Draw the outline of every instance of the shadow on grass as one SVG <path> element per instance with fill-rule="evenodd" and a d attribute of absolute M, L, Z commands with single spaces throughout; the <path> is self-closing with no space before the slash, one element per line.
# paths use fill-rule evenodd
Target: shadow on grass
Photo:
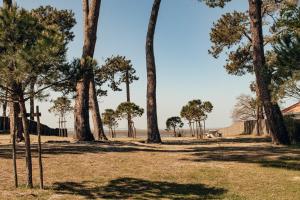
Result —
<path fill-rule="evenodd" d="M 111 181 L 108 185 L 100 187 L 98 186 L 90 187 L 87 185 L 92 185 L 96 183 L 90 182 L 84 182 L 80 183 L 72 182 L 58 182 L 54 184 L 54 189 L 57 193 L 62 194 L 67 194 L 85 197 L 85 198 L 90 199 L 95 199 L 99 198 L 106 199 L 164 199 L 162 198 L 175 199 L 220 199 L 223 194 L 228 191 L 222 188 L 208 187 L 204 185 L 200 184 L 182 184 L 166 182 L 157 182 L 140 179 L 130 178 L 120 178 Z"/>
<path fill-rule="evenodd" d="M 159 146 L 148 145 L 137 142 L 117 142 L 119 141 L 101 143 L 95 142 L 90 143 L 52 144 L 43 144 L 43 157 L 54 155 L 71 155 L 91 153 L 98 153 L 102 154 L 109 153 L 136 153 L 136 152 L 188 154 L 192 157 L 180 158 L 184 161 L 203 162 L 213 161 L 226 162 L 253 163 L 259 164 L 263 167 L 269 167 L 300 171 L 300 148 L 296 145 L 288 147 L 286 146 L 273 146 L 267 143 L 270 139 L 266 138 L 246 138 L 223 138 L 216 140 L 209 140 L 199 141 L 193 140 L 171 141 L 166 141 L 161 147 Z M 7 159 L 11 159 L 11 145 L 0 145 L 0 158 Z M 18 158 L 24 158 L 24 144 L 18 146 Z M 37 144 L 32 144 L 33 156 L 37 156 Z M 174 145 L 186 145 L 179 148 Z M 175 148 L 171 148 L 173 144 Z"/>
<path fill-rule="evenodd" d="M 166 145 L 198 145 L 196 144 L 202 145 L 200 144 L 207 145 L 219 143 L 221 144 L 226 143 L 238 143 L 242 144 L 253 143 L 266 143 L 271 142 L 271 138 L 267 137 L 238 137 L 236 138 L 219 138 L 209 139 L 199 140 L 195 139 L 191 140 L 181 140 L 167 141 L 163 141 L 163 144 Z"/>
<path fill-rule="evenodd" d="M 217 147 L 199 147 L 193 148 L 194 153 L 192 153 L 193 159 L 182 159 L 186 161 L 205 162 L 214 161 L 225 162 L 229 162 L 250 163 L 259 164 L 263 167 L 268 167 L 299 171 L 300 171 L 300 148 L 284 147 L 262 146 L 221 146 Z"/>

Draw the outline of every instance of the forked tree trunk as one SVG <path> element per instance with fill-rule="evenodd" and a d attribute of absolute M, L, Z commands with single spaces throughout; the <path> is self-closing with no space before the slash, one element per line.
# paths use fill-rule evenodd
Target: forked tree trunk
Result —
<path fill-rule="evenodd" d="M 89 80 L 87 76 L 88 75 L 83 75 L 82 79 L 78 82 L 77 81 L 76 91 L 77 93 L 75 101 L 75 108 L 74 112 L 75 118 L 75 139 L 79 140 L 80 141 L 90 141 L 94 140 L 94 138 L 92 134 L 90 129 L 89 118 Z"/>
<path fill-rule="evenodd" d="M 94 78 L 91 78 L 89 88 L 89 92 L 90 108 L 92 115 L 93 122 L 94 128 L 94 137 L 95 135 L 98 139 L 99 140 L 108 140 L 105 134 L 102 121 L 100 114 L 99 105 L 98 106 L 97 96 L 95 88 L 95 85 Z"/>
<path fill-rule="evenodd" d="M 101 0 L 92 0 L 89 4 L 89 0 L 82 0 L 83 7 L 84 21 L 84 41 L 82 57 L 81 62 L 81 67 L 83 71 L 85 71 L 81 78 L 78 82 L 76 86 L 76 90 L 77 94 L 75 102 L 75 113 L 74 111 L 75 119 L 75 139 L 83 141 L 90 141 L 95 139 L 91 132 L 89 122 L 89 89 L 90 81 L 92 77 L 92 70 L 90 64 L 88 60 L 92 59 L 94 54 L 95 47 L 98 22 L 99 14 L 100 10 Z M 98 103 L 99 102 L 93 102 Z"/>
<path fill-rule="evenodd" d="M 16 136 L 17 142 L 24 141 L 23 131 L 22 124 L 19 117 L 18 116 L 20 112 L 20 107 L 18 101 L 17 103 L 18 99 L 17 93 L 18 95 L 17 87 L 17 83 L 14 81 L 12 81 L 11 86 L 10 85 L 12 91 L 9 95 L 10 103 L 10 127 L 15 127 L 17 132 Z M 14 105 L 11 105 L 12 104 Z M 11 133 L 12 135 L 12 132 Z"/>
<path fill-rule="evenodd" d="M 264 51 L 263 41 L 262 22 L 262 16 L 261 12 L 262 2 L 261 0 L 248 0 L 249 4 L 249 10 L 251 30 L 253 51 L 253 58 L 254 70 L 256 77 L 256 84 L 259 91 L 259 95 L 263 104 L 267 119 L 272 135 L 273 143 L 278 144 L 290 144 L 290 140 L 288 134 L 283 118 L 281 111 L 277 103 L 273 103 L 271 100 L 271 93 L 269 89 L 270 82 L 270 78 L 265 65 L 266 64 L 265 60 Z"/>
<path fill-rule="evenodd" d="M 30 136 L 28 130 L 28 121 L 26 117 L 27 112 L 26 111 L 25 102 L 24 98 L 23 93 L 21 90 L 21 86 L 20 89 L 18 93 L 19 99 L 20 112 L 22 120 L 24 136 L 25 138 L 25 149 L 26 167 L 27 183 L 27 187 L 29 188 L 33 188 L 32 173 L 32 162 L 31 151 Z"/>
<path fill-rule="evenodd" d="M 154 51 L 154 46 L 153 48 L 155 29 L 157 20 L 160 6 L 161 0 L 154 0 L 154 1 L 149 22 L 146 41 L 146 53 L 147 75 L 147 133 L 148 137 L 147 142 L 150 143 L 161 143 L 161 139 L 158 127 L 157 116 L 156 92 L 156 71 Z"/>

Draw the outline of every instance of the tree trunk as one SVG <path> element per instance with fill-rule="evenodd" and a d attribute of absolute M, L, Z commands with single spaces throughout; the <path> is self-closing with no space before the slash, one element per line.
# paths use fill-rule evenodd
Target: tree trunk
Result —
<path fill-rule="evenodd" d="M 85 74 L 83 77 L 81 81 L 77 82 L 76 90 L 77 94 L 75 101 L 75 108 L 74 112 L 75 118 L 75 139 L 79 140 L 80 141 L 93 141 L 94 139 L 90 129 L 89 118 L 89 97 L 88 99 L 89 93 L 89 81 Z"/>
<path fill-rule="evenodd" d="M 190 132 L 190 133 L 192 136 L 193 138 L 193 133 L 192 126 L 191 122 L 187 123 L 189 124 Z"/>
<path fill-rule="evenodd" d="M 96 94 L 94 78 L 91 78 L 89 88 L 89 95 L 90 107 L 92 115 L 93 122 L 94 128 L 94 137 L 95 135 L 98 139 L 99 140 L 108 140 L 105 134 L 102 121 L 100 114 L 99 107 L 97 99 L 97 94 Z"/>
<path fill-rule="evenodd" d="M 40 189 L 44 189 L 44 183 L 43 185 L 44 180 L 43 175 L 43 168 L 42 157 L 42 153 L 41 136 L 41 131 L 39 111 L 39 107 L 37 105 L 36 110 L 37 126 L 38 143 L 38 153 L 39 167 L 40 183 Z"/>
<path fill-rule="evenodd" d="M 90 4 L 88 0 L 82 0 L 83 7 L 84 21 L 84 41 L 82 57 L 81 62 L 81 68 L 84 72 L 80 80 L 77 82 L 76 89 L 77 94 L 75 102 L 75 109 L 74 113 L 75 117 L 75 139 L 83 141 L 90 141 L 95 140 L 91 132 L 89 122 L 89 84 L 92 77 L 92 70 L 90 65 L 89 60 L 93 58 L 95 47 L 97 37 L 96 37 L 101 0 L 92 0 Z"/>
<path fill-rule="evenodd" d="M 15 112 L 15 103 L 11 101 L 9 104 L 10 112 L 10 132 L 12 143 L 12 152 L 13 166 L 14 180 L 15 186 L 17 189 L 18 185 L 18 181 L 17 168 L 16 158 L 17 160 L 16 149 L 16 125 L 15 121 L 17 120 L 18 116 L 17 117 L 17 112 Z"/>
<path fill-rule="evenodd" d="M 130 88 L 129 77 L 129 73 L 127 69 L 126 71 L 126 90 L 127 102 L 128 102 L 132 101 L 130 99 Z M 133 130 L 131 125 L 131 121 L 132 121 L 130 113 L 126 114 L 129 116 L 127 116 L 128 128 L 128 137 L 133 137 Z"/>
<path fill-rule="evenodd" d="M 6 115 L 7 108 L 8 96 L 8 92 L 6 89 L 5 94 L 5 98 L 2 106 L 3 110 L 2 116 L 3 118 L 3 122 L 2 120 L 3 124 L 3 128 L 2 126 L 4 132 L 5 130 L 6 132 L 6 121 L 7 113 Z"/>
<path fill-rule="evenodd" d="M 153 46 L 154 41 L 154 36 L 156 24 L 159 11 L 161 0 L 154 0 L 154 1 L 149 22 L 147 35 L 146 42 L 146 53 L 147 75 L 147 131 L 148 137 L 147 142 L 150 143 L 161 143 L 161 139 L 158 127 L 157 116 L 156 93 L 156 71 L 154 51 Z"/>
<path fill-rule="evenodd" d="M 281 111 L 277 103 L 273 103 L 271 100 L 271 93 L 269 89 L 270 82 L 270 77 L 267 70 L 264 53 L 263 39 L 262 26 L 262 17 L 261 13 L 262 1 L 260 0 L 248 0 L 249 4 L 249 10 L 251 30 L 253 51 L 253 58 L 254 70 L 256 77 L 256 84 L 258 88 L 260 97 L 263 104 L 264 108 L 267 118 L 268 123 L 270 127 L 272 134 L 273 143 L 278 144 L 290 144 L 290 140 L 288 134 L 283 118 Z"/>
<path fill-rule="evenodd" d="M 33 117 L 34 113 L 34 91 L 35 81 L 31 81 L 30 86 L 30 99 L 29 97 L 30 105 L 30 120 L 34 121 L 34 115 Z"/>
<path fill-rule="evenodd" d="M 23 93 L 20 86 L 18 95 L 19 97 L 19 102 L 21 118 L 22 118 L 23 129 L 25 140 L 25 150 L 26 164 L 27 182 L 27 187 L 29 188 L 33 188 L 32 173 L 32 162 L 31 151 L 30 136 L 28 130 L 28 121 L 26 117 L 27 112 L 26 111 L 25 103 Z"/>

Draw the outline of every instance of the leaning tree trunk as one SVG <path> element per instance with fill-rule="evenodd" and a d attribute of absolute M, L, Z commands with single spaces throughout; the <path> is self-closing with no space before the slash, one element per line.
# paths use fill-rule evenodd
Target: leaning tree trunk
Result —
<path fill-rule="evenodd" d="M 271 93 L 269 89 L 270 81 L 271 80 L 267 71 L 264 53 L 263 39 L 262 26 L 262 16 L 261 12 L 262 2 L 261 0 L 248 0 L 249 4 L 249 10 L 251 30 L 253 51 L 253 58 L 254 70 L 256 77 L 256 84 L 258 88 L 259 92 L 259 96 L 263 104 L 269 126 L 270 126 L 273 142 L 277 144 L 290 144 L 290 140 L 288 134 L 283 118 L 281 111 L 277 103 L 273 103 L 271 99 Z"/>
<path fill-rule="evenodd" d="M 22 121 L 23 129 L 25 140 L 25 152 L 26 164 L 27 182 L 27 187 L 29 188 L 33 188 L 32 173 L 32 160 L 31 153 L 30 136 L 28 130 L 28 121 L 26 115 L 27 115 L 23 93 L 21 87 L 18 88 L 20 88 L 18 93 L 19 99 L 20 112 Z"/>
<path fill-rule="evenodd" d="M 102 121 L 100 114 L 99 107 L 97 99 L 97 94 L 96 94 L 94 78 L 93 77 L 90 81 L 89 90 L 89 95 L 90 107 L 92 114 L 93 123 L 94 127 L 94 137 L 95 135 L 98 139 L 99 140 L 108 140 L 105 134 Z"/>
<path fill-rule="evenodd" d="M 81 62 L 81 68 L 84 72 L 80 80 L 77 82 L 76 89 L 77 94 L 75 102 L 75 113 L 74 111 L 75 119 L 75 139 L 83 141 L 88 141 L 95 140 L 91 132 L 89 122 L 89 84 L 92 77 L 92 70 L 89 61 L 93 58 L 95 47 L 98 22 L 99 14 L 100 10 L 101 0 L 92 0 L 90 4 L 88 0 L 82 0 L 84 17 L 84 41 L 82 57 Z"/>
<path fill-rule="evenodd" d="M 148 137 L 147 142 L 152 143 L 161 143 L 161 139 L 158 127 L 157 116 L 156 93 L 156 71 L 154 51 L 153 47 L 155 30 L 157 20 L 160 6 L 161 0 L 154 0 L 154 1 L 149 22 L 147 35 L 146 42 L 146 53 L 147 75 L 147 131 Z"/>

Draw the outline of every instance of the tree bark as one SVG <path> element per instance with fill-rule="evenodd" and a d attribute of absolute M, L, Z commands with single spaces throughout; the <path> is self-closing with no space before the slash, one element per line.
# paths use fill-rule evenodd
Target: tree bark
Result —
<path fill-rule="evenodd" d="M 25 140 L 25 149 L 26 165 L 27 183 L 27 187 L 29 188 L 33 188 L 32 173 L 32 162 L 31 151 L 30 136 L 28 130 L 28 121 L 26 117 L 27 112 L 26 111 L 25 102 L 23 94 L 21 87 L 20 87 L 18 91 L 19 100 L 20 112 L 22 120 L 24 136 Z"/>
<path fill-rule="evenodd" d="M 159 11 L 161 0 L 154 0 L 154 1 L 149 22 L 146 41 L 146 53 L 147 75 L 147 133 L 148 137 L 147 142 L 150 143 L 161 143 L 161 139 L 158 127 L 157 116 L 156 92 L 156 71 L 154 51 L 153 47 L 155 30 Z"/>
<path fill-rule="evenodd" d="M 81 68 L 84 72 L 80 80 L 77 82 L 76 89 L 77 94 L 75 102 L 75 109 L 74 113 L 75 117 L 75 139 L 82 141 L 91 141 L 95 139 L 91 132 L 89 122 L 89 89 L 90 81 L 92 77 L 92 70 L 88 60 L 93 58 L 97 36 L 97 30 L 99 14 L 100 10 L 101 0 L 92 0 L 90 4 L 88 0 L 82 0 L 83 7 L 84 21 L 84 41 L 82 57 L 81 62 Z"/>
<path fill-rule="evenodd" d="M 249 10 L 251 30 L 253 51 L 253 58 L 254 70 L 256 77 L 256 84 L 258 88 L 259 92 L 259 97 L 261 98 L 267 118 L 268 123 L 270 127 L 272 134 L 273 143 L 278 144 L 290 144 L 290 141 L 286 127 L 284 123 L 282 114 L 279 107 L 277 103 L 273 103 L 271 99 L 271 93 L 269 89 L 270 81 L 271 83 L 270 77 L 267 71 L 264 53 L 263 39 L 262 22 L 262 16 L 261 12 L 262 2 L 261 0 L 248 0 L 249 4 Z"/>
<path fill-rule="evenodd" d="M 108 140 L 105 134 L 101 117 L 98 103 L 97 98 L 97 94 L 96 94 L 94 78 L 93 77 L 90 81 L 89 90 L 90 109 L 92 114 L 93 123 L 94 127 L 94 138 L 95 136 L 99 139 L 97 140 Z"/>

